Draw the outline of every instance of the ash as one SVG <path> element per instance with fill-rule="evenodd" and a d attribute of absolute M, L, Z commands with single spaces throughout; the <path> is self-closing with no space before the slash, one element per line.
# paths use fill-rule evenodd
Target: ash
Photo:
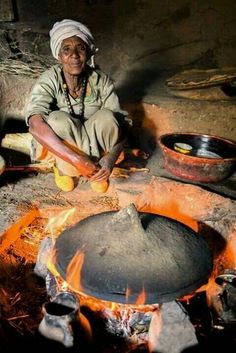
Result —
<path fill-rule="evenodd" d="M 153 312 L 149 311 L 144 313 L 130 308 L 122 310 L 116 311 L 106 310 L 103 312 L 105 323 L 106 328 L 108 332 L 115 335 L 123 338 L 129 342 L 138 344 L 148 343 L 149 335 L 148 335 L 150 323 L 152 318 Z"/>

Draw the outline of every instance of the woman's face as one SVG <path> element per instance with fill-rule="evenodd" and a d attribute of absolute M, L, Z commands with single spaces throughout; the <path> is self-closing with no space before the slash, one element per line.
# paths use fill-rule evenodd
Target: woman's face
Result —
<path fill-rule="evenodd" d="M 88 48 L 86 44 L 82 39 L 76 36 L 74 36 L 63 40 L 61 46 L 59 53 L 59 62 L 62 64 L 64 72 L 65 72 L 71 75 L 79 75 L 85 70 L 87 59 L 88 61 Z"/>

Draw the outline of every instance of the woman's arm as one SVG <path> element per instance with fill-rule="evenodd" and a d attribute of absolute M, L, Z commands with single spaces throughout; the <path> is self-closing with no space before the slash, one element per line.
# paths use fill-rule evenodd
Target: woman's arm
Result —
<path fill-rule="evenodd" d="M 51 152 L 65 161 L 69 163 L 75 167 L 81 175 L 85 176 L 89 178 L 100 169 L 93 163 L 91 161 L 86 155 L 80 155 L 74 151 L 64 144 L 62 140 L 56 135 L 52 129 L 46 122 L 41 115 L 35 114 L 37 115 L 32 115 L 29 119 L 29 131 L 37 141 Z"/>

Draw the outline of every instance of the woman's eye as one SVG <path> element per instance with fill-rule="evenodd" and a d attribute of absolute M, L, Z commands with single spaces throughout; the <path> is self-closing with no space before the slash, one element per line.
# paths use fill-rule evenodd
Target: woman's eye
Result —
<path fill-rule="evenodd" d="M 80 51 L 86 51 L 86 47 L 82 45 L 78 45 L 80 46 L 77 46 L 77 50 Z"/>
<path fill-rule="evenodd" d="M 66 55 L 70 55 L 74 53 L 85 53 L 86 51 L 86 46 L 82 45 L 77 45 L 79 46 L 71 47 L 62 47 L 61 50 L 62 54 Z"/>
<path fill-rule="evenodd" d="M 65 47 L 61 49 L 64 54 L 67 54 L 71 52 L 71 49 L 69 47 Z"/>

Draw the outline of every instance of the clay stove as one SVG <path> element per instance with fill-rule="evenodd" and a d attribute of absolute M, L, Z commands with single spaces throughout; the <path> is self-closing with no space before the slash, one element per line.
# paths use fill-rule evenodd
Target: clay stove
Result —
<path fill-rule="evenodd" d="M 166 217 L 145 213 L 139 213 L 133 204 L 127 207 L 117 212 L 106 212 L 89 217 L 62 232 L 54 242 L 48 238 L 42 242 L 35 271 L 46 279 L 47 289 L 52 299 L 49 307 L 44 306 L 45 316 L 40 325 L 40 332 L 47 337 L 60 341 L 66 346 L 73 346 L 73 340 L 70 328 L 71 315 L 77 307 L 79 302 L 90 302 L 96 303 L 97 311 L 103 318 L 107 328 L 111 333 L 127 339 L 134 344 L 146 343 L 152 352 L 161 330 L 161 316 L 175 315 L 179 320 L 179 328 L 185 320 L 185 327 L 182 334 L 186 333 L 186 317 L 183 321 L 184 312 L 175 300 L 197 289 L 207 281 L 212 269 L 212 257 L 206 242 L 187 226 Z M 64 293 L 65 301 L 59 300 L 62 314 L 55 315 L 54 305 L 58 310 L 58 300 L 63 294 L 63 289 L 70 292 Z M 68 296 L 76 293 L 78 297 L 78 302 L 68 306 Z M 197 344 L 192 328 L 191 339 L 187 338 L 185 349 L 190 343 Z M 140 325 L 146 328 L 139 332 Z M 191 328 L 190 321 L 187 326 Z"/>
<path fill-rule="evenodd" d="M 216 278 L 228 268 L 235 269 L 235 220 L 233 212 L 233 204 L 231 200 L 206 191 L 201 188 L 160 178 L 153 178 L 152 182 L 146 186 L 144 190 L 138 194 L 129 192 L 129 201 L 133 200 L 139 212 L 158 214 L 176 219 L 198 232 L 199 236 L 208 239 L 208 243 L 214 256 L 214 268 L 207 284 L 196 290 L 192 298 L 181 298 L 181 303 L 187 303 L 188 314 L 178 305 L 179 301 L 172 300 L 161 304 L 161 331 L 158 337 L 158 344 L 162 343 L 162 348 L 168 342 L 171 347 L 175 347 L 175 342 L 179 343 L 181 335 L 179 328 L 191 337 L 191 342 L 181 342 L 182 346 L 178 346 L 178 352 L 182 351 L 185 347 L 197 343 L 194 327 L 202 334 L 202 330 L 207 327 L 209 323 L 205 318 L 205 314 L 210 313 L 210 308 L 220 308 L 219 315 L 222 316 L 222 306 L 219 299 L 222 292 L 226 300 L 232 298 L 234 282 L 229 283 L 229 277 L 221 277 L 221 282 L 224 286 L 224 293 L 220 285 L 216 284 Z M 71 215 L 72 209 L 67 207 L 57 209 L 47 208 L 31 211 L 5 231 L 1 239 L 1 252 L 4 252 L 5 260 L 9 257 L 22 264 L 18 271 L 14 270 L 10 284 L 6 289 L 15 304 L 11 306 L 11 312 L 7 313 L 4 306 L 3 316 L 13 324 L 15 328 L 27 333 L 29 328 L 34 331 L 38 329 L 38 325 L 42 316 L 41 305 L 46 299 L 45 295 L 40 302 L 38 287 L 36 297 L 24 281 L 29 275 L 22 277 L 23 271 L 28 271 L 24 263 L 35 264 L 39 241 L 48 235 L 46 224 L 51 224 L 54 216 L 56 220 L 56 228 L 61 228 L 59 218 L 65 219 L 65 212 L 69 210 Z M 107 353 L 108 347 L 114 346 L 114 341 L 109 339 L 107 331 L 111 329 L 112 335 L 116 346 L 118 337 L 115 333 L 120 322 L 120 341 L 124 342 L 127 336 L 121 336 L 126 333 L 132 340 L 131 347 L 135 338 L 135 347 L 142 341 L 147 348 L 147 334 L 152 331 L 157 332 L 158 324 L 153 326 L 152 322 L 160 323 L 158 315 L 151 315 L 154 311 L 158 314 L 158 307 L 153 304 L 144 304 L 146 310 L 144 317 L 140 314 L 140 305 L 145 303 L 143 295 L 139 296 L 140 302 L 136 311 L 135 305 L 130 304 L 136 317 L 139 316 L 138 320 L 134 321 L 133 314 L 127 322 L 127 312 L 126 310 L 115 310 L 118 303 L 99 300 L 95 303 L 93 296 L 80 296 L 80 314 L 84 312 L 86 303 L 98 313 L 102 312 L 100 304 L 104 304 L 104 310 L 107 320 L 103 332 L 106 332 L 105 336 L 98 335 L 103 338 L 101 345 Z M 112 202 L 111 208 L 111 199 L 108 194 L 105 199 L 110 200 L 108 205 L 103 197 L 102 207 L 97 202 L 80 203 L 76 210 L 74 219 L 67 222 L 67 227 L 91 215 L 100 213 L 104 210 L 118 210 L 117 202 Z M 224 336 L 223 343 L 229 331 L 230 321 L 233 315 L 228 315 L 226 325 L 220 318 L 218 326 L 211 326 L 216 323 L 215 319 L 210 326 L 215 338 L 220 331 Z M 69 290 L 61 286 L 67 281 L 59 274 L 61 281 L 59 288 L 56 282 L 51 298 L 62 291 Z M 104 320 L 104 314 L 100 321 L 89 316 L 85 313 L 96 329 Z M 124 192 L 120 191 L 123 187 L 119 184 L 119 204 L 125 205 Z M 200 304 L 190 321 L 188 316 L 196 302 Z M 227 314 L 233 314 L 235 306 L 228 301 Z M 142 184 L 130 184 L 130 190 L 141 190 Z M 61 233 L 62 229 L 58 232 L 49 232 L 52 238 Z M 173 332 L 176 332 L 175 341 L 170 342 Z M 118 309 L 127 308 L 126 304 L 119 304 Z M 85 335 L 83 335 L 77 348 L 83 344 Z M 29 293 L 28 300 L 26 307 L 24 296 Z M 200 314 L 196 322 L 196 314 L 204 311 L 204 316 Z M 204 293 L 206 292 L 208 307 L 205 302 Z M 122 353 L 130 350 L 130 345 L 128 349 L 121 349 Z M 93 205 L 93 209 L 87 209 L 88 204 Z M 50 288 L 53 288 L 52 283 L 46 281 Z M 56 272 L 50 279 L 55 280 Z M 80 199 L 84 197 L 80 190 Z M 41 289 L 45 292 L 45 283 Z M 29 249 L 28 240 L 32 245 Z M 128 322 L 133 325 L 124 325 Z M 208 340 L 209 332 L 205 338 Z M 155 345 L 157 339 L 153 339 Z M 126 184 L 124 190 L 128 189 Z"/>

